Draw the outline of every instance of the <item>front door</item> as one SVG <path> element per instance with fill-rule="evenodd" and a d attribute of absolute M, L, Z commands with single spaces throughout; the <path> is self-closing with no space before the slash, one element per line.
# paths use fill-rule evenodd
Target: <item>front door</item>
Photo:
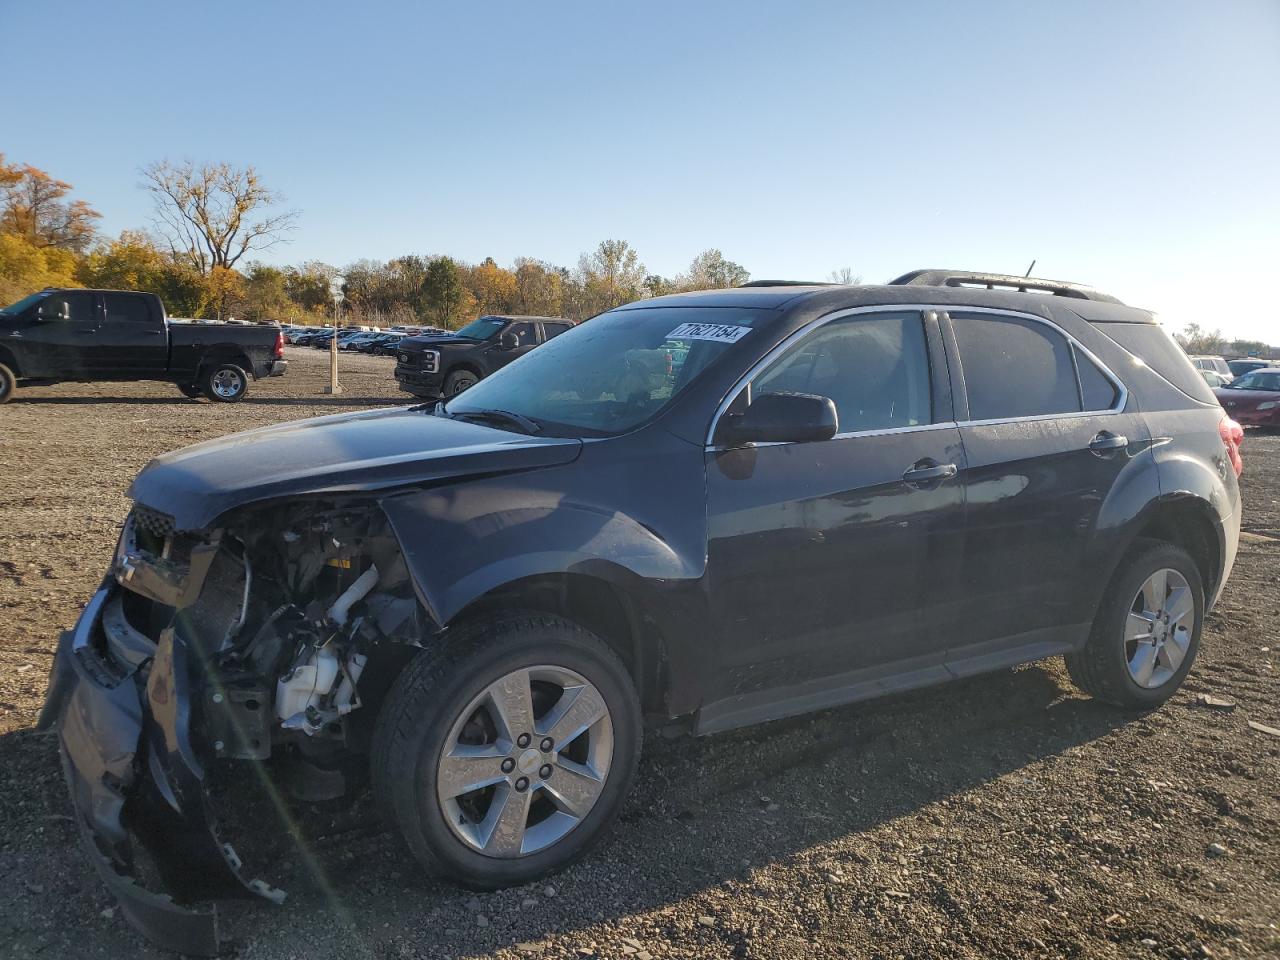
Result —
<path fill-rule="evenodd" d="M 507 364 L 535 348 L 538 344 L 536 323 L 531 322 L 517 322 L 510 324 L 494 341 L 494 345 L 489 349 L 488 360 L 491 368 L 495 370 Z M 502 339 L 509 334 L 515 336 L 517 345 L 509 349 L 502 344 Z"/>
<path fill-rule="evenodd" d="M 830 397 L 837 406 L 839 433 L 829 441 L 751 445 L 707 451 L 706 467 L 709 509 L 708 588 L 715 620 L 724 687 L 709 698 L 790 699 L 814 695 L 808 706 L 840 701 L 839 687 L 867 675 L 938 661 L 950 635 L 935 622 L 931 601 L 953 595 L 963 534 L 962 453 L 958 428 L 950 419 L 947 375 L 938 349 L 933 364 L 925 320 L 919 312 L 853 313 L 827 321 L 789 346 L 747 385 L 751 397 L 773 392 L 802 392 Z"/>
<path fill-rule="evenodd" d="M 71 380 L 94 380 L 101 373 L 102 359 L 99 353 L 101 324 L 97 294 L 81 291 L 59 291 L 26 312 L 27 322 L 18 333 L 25 339 L 24 352 L 32 361 L 24 364 L 23 375 L 40 378 L 44 377 Z M 39 305 L 48 307 L 51 302 L 66 304 L 67 320 L 43 320 L 36 318 Z"/>
<path fill-rule="evenodd" d="M 960 427 L 966 462 L 967 531 L 964 549 L 963 602 L 955 617 L 955 661 L 973 660 L 1011 647 L 1042 643 L 1047 650 L 1078 633 L 1078 625 L 1092 620 L 1096 600 L 1085 587 L 1094 578 L 1094 556 L 1100 510 L 1118 476 L 1149 435 L 1144 421 L 1132 406 L 1125 410 L 1125 393 L 1113 376 L 1053 324 L 1026 317 L 993 313 L 954 311 L 950 318 L 964 385 Z"/>

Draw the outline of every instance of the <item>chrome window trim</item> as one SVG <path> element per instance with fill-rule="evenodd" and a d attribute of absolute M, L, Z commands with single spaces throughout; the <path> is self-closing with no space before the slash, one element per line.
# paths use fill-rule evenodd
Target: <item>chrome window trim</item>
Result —
<path fill-rule="evenodd" d="M 848 308 L 814 319 L 788 336 L 768 352 L 737 380 L 717 407 L 704 442 L 707 451 L 738 449 L 712 443 L 721 418 L 743 389 L 780 355 L 798 341 L 826 324 L 851 316 L 880 313 L 889 314 L 911 312 L 920 314 L 922 324 L 927 310 L 942 313 L 983 314 L 1029 320 L 1045 325 L 1063 337 L 1073 350 L 1077 350 L 1090 360 L 1116 388 L 1117 394 L 1112 407 L 1105 409 L 979 420 L 950 421 L 901 427 L 837 433 L 830 440 L 970 426 L 981 426 L 1094 416 L 1107 416 L 1122 413 L 1126 407 L 1129 393 L 1126 386 L 1105 363 L 1067 331 L 1049 319 L 1017 310 L 950 304 L 885 304 Z M 788 445 L 791 440 L 763 443 L 747 443 L 745 447 Z M 1079 393 L 1083 404 L 1083 389 Z"/>

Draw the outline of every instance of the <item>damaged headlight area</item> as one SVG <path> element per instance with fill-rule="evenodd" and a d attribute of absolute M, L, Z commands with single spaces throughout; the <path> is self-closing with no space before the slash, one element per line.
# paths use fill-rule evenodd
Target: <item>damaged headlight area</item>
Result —
<path fill-rule="evenodd" d="M 62 637 L 40 726 L 57 728 L 77 822 L 91 856 L 131 922 L 160 946 L 188 954 L 214 955 L 220 948 L 215 909 L 191 910 L 178 904 L 240 895 L 281 901 L 284 893 L 242 874 L 240 858 L 220 834 L 210 790 L 262 775 L 300 799 L 315 801 L 338 798 L 362 782 L 378 704 L 415 646 L 435 632 L 416 599 L 399 546 L 376 502 L 335 500 L 244 510 L 209 531 L 178 531 L 165 516 L 138 504 L 124 527 L 111 571 L 73 629 Z"/>

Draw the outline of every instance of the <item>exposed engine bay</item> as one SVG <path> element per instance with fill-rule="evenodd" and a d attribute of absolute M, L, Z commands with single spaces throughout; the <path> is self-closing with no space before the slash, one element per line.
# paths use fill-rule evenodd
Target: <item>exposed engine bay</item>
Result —
<path fill-rule="evenodd" d="M 221 949 L 214 910 L 186 910 L 172 902 L 255 894 L 279 903 L 285 895 L 260 880 L 243 878 L 240 858 L 220 834 L 210 788 L 218 778 L 264 775 L 300 800 L 333 800 L 363 783 L 379 703 L 406 661 L 438 630 L 422 612 L 397 542 L 379 505 L 370 499 L 336 499 L 243 509 L 213 531 L 176 531 L 171 518 L 138 504 L 124 527 L 110 574 L 62 645 L 41 725 L 58 727 L 77 820 L 100 872 L 132 921 L 158 944 L 186 953 L 213 955 Z M 153 893 L 139 871 L 135 853 L 143 851 L 166 892 Z"/>

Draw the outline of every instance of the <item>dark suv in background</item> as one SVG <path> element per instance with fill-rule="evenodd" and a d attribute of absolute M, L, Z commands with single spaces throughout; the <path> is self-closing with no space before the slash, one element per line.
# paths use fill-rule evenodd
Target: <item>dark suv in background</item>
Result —
<path fill-rule="evenodd" d="M 575 322 L 564 318 L 486 315 L 479 318 L 456 332 L 405 338 L 397 346 L 395 376 L 401 389 L 423 399 L 455 396 L 517 358 L 570 329 Z"/>
<path fill-rule="evenodd" d="M 57 723 L 75 812 L 93 859 L 135 923 L 160 943 L 192 954 L 218 950 L 213 919 L 142 889 L 132 844 L 180 896 L 279 893 L 244 876 L 210 805 L 265 774 L 297 794 L 340 793 L 362 768 L 423 867 L 481 889 L 528 882 L 579 857 L 615 819 L 637 768 L 643 723 L 680 724 L 701 735 L 1061 655 L 1082 690 L 1125 709 L 1153 709 L 1176 692 L 1196 657 L 1205 617 L 1230 575 L 1240 529 L 1240 433 L 1185 355 L 1148 313 L 1074 284 L 951 271 L 920 271 L 883 286 L 761 284 L 640 301 L 598 316 L 442 404 L 354 413 L 257 430 L 156 458 L 140 473 L 113 565 L 73 631 L 62 636 L 42 725 Z M 470 333 L 458 348 L 482 353 L 499 345 Z M 550 321 L 485 318 L 482 326 Z"/>

